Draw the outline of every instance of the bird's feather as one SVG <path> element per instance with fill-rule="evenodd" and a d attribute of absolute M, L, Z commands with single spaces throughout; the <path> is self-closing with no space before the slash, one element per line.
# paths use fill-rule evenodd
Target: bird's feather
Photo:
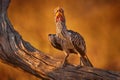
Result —
<path fill-rule="evenodd" d="M 70 35 L 70 40 L 74 47 L 81 55 L 85 55 L 86 51 L 86 45 L 84 40 L 82 36 L 78 33 L 71 30 L 68 30 L 68 32 Z"/>

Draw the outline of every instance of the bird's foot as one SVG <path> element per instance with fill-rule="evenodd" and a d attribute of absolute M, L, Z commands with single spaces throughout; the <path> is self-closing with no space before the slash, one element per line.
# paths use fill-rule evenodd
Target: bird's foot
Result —
<path fill-rule="evenodd" d="M 66 67 L 67 64 L 65 62 L 62 66 L 62 67 Z"/>
<path fill-rule="evenodd" d="M 82 61 L 83 61 L 82 57 L 80 57 L 80 64 L 77 66 L 84 66 Z"/>
<path fill-rule="evenodd" d="M 76 65 L 76 69 L 79 69 L 83 67 L 82 65 L 78 65 L 77 67 Z"/>
<path fill-rule="evenodd" d="M 67 61 L 65 61 L 62 66 L 63 67 L 67 67 L 65 66 L 69 65 L 71 64 Z"/>

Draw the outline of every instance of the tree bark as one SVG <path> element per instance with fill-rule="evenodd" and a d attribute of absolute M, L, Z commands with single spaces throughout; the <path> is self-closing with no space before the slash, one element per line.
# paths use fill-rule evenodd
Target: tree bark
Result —
<path fill-rule="evenodd" d="M 47 55 L 43 52 L 35 48 L 28 42 L 22 39 L 21 35 L 14 29 L 11 23 L 8 18 L 7 13 L 7 9 L 9 5 L 10 1 L 11 0 L 0 0 L 0 60 L 6 64 L 8 64 L 14 67 L 16 67 L 20 68 L 25 71 L 38 77 L 41 79 L 46 80 L 120 80 L 120 72 L 116 72 L 99 69 L 95 68 L 87 67 L 83 67 L 81 66 L 77 67 L 70 65 L 65 66 L 67 67 L 62 67 L 62 63 L 60 60 L 56 59 L 53 58 Z"/>

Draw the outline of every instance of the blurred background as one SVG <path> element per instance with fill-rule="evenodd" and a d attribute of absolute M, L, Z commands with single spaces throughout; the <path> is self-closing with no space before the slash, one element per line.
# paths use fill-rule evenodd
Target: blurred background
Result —
<path fill-rule="evenodd" d="M 58 6 L 63 7 L 65 12 L 66 22 L 68 29 L 71 29 L 80 33 L 85 39 L 87 46 L 87 54 L 95 67 L 110 70 L 116 71 L 120 71 L 120 61 L 119 63 L 120 57 L 120 7 L 120 0 L 11 0 L 11 3 L 9 7 L 8 14 L 11 21 L 14 27 L 22 36 L 24 40 L 28 41 L 38 49 L 44 52 L 49 55 L 59 59 L 63 59 L 64 55 L 64 53 L 53 48 L 49 42 L 48 39 L 48 34 L 51 33 L 55 33 L 56 29 L 54 17 L 54 9 Z M 37 80 L 39 79 L 21 70 L 16 69 L 12 67 L 2 63 L 0 63 L 0 80 Z M 71 55 L 69 58 L 70 63 L 75 65 L 79 64 L 79 57 L 76 56 L 78 55 Z"/>

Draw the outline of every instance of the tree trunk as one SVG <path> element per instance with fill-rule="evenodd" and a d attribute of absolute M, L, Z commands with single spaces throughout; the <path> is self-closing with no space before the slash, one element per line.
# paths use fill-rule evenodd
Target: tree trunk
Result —
<path fill-rule="evenodd" d="M 12 25 L 7 16 L 7 9 L 9 5 L 10 1 L 11 0 L 0 0 L 0 60 L 6 64 L 8 64 L 14 67 L 18 67 L 25 71 L 34 75 L 40 78 L 40 79 L 49 80 L 120 80 L 120 73 L 118 72 L 116 72 L 104 70 L 88 67 L 83 67 L 81 66 L 77 67 L 70 65 L 65 66 L 67 67 L 62 67 L 62 62 L 57 59 L 51 58 L 53 57 L 48 56 L 43 52 L 40 51 L 35 48 L 28 42 L 23 40 L 19 33 L 14 29 Z"/>

